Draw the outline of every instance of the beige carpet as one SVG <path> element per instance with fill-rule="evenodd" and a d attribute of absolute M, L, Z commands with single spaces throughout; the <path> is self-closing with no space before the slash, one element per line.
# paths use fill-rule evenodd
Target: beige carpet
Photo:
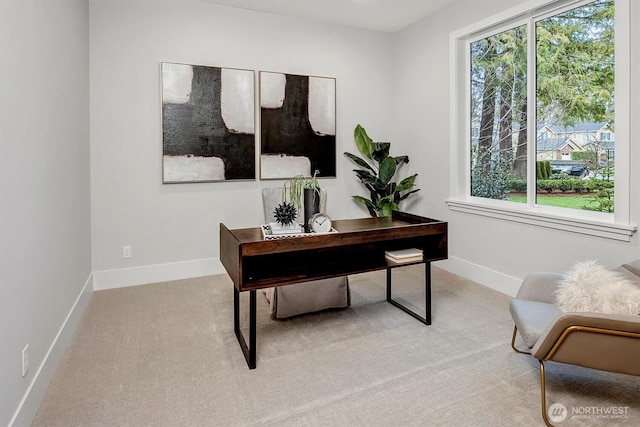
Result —
<path fill-rule="evenodd" d="M 385 273 L 379 272 L 351 276 L 352 308 L 308 315 L 277 322 L 268 317 L 266 299 L 259 293 L 257 369 L 249 371 L 233 333 L 232 284 L 227 276 L 223 275 L 95 292 L 35 418 L 35 426 L 225 426 L 250 425 L 307 426 L 544 426 L 540 414 L 539 374 L 536 360 L 513 352 L 509 344 L 513 326 L 508 311 L 508 297 L 434 267 L 433 272 L 433 325 L 426 326 L 385 302 Z M 548 363 L 548 403 L 563 403 L 571 413 L 559 426 L 640 426 L 640 378 Z M 395 297 L 418 303 L 422 302 L 422 268 L 407 267 L 394 270 Z M 607 419 L 592 412 L 610 411 L 613 406 L 626 418 Z"/>

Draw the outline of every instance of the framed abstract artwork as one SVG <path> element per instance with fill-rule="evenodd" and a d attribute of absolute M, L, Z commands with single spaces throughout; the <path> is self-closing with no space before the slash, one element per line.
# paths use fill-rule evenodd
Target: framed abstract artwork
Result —
<path fill-rule="evenodd" d="M 259 75 L 260 93 L 261 150 L 260 157 L 260 179 L 286 179 L 297 175 L 310 176 L 317 170 L 317 177 L 336 177 L 336 82 L 334 78 L 296 75 L 261 71 Z"/>
<path fill-rule="evenodd" d="M 163 62 L 161 66 L 162 80 L 163 183 L 202 182 L 255 179 L 255 71 L 248 70 L 170 63 Z"/>

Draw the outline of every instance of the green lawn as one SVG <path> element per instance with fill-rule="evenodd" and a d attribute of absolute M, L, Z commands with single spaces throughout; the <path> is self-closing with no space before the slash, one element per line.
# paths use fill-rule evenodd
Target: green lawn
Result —
<path fill-rule="evenodd" d="M 537 194 L 537 203 L 541 205 L 578 209 L 582 209 L 586 206 L 591 206 L 592 208 L 597 205 L 592 201 L 593 195 L 557 196 L 553 195 Z M 509 196 L 507 201 L 526 203 L 526 196 Z"/>

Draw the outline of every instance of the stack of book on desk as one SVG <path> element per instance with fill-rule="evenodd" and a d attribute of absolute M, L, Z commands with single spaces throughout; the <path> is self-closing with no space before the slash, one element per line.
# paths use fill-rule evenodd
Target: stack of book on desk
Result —
<path fill-rule="evenodd" d="M 390 261 L 396 263 L 403 263 L 418 262 L 423 261 L 423 251 L 417 248 L 410 248 L 401 250 L 387 251 L 385 253 L 385 258 Z"/>

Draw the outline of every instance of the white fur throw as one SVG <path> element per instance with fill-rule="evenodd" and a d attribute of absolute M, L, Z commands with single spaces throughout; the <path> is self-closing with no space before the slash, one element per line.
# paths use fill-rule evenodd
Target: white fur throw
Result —
<path fill-rule="evenodd" d="M 612 314 L 632 315 L 636 316 L 640 315 L 640 287 L 617 272 L 606 269 L 593 260 L 577 262 L 573 268 L 564 275 L 555 293 L 556 303 L 559 309 L 565 312 L 594 312 Z"/>

